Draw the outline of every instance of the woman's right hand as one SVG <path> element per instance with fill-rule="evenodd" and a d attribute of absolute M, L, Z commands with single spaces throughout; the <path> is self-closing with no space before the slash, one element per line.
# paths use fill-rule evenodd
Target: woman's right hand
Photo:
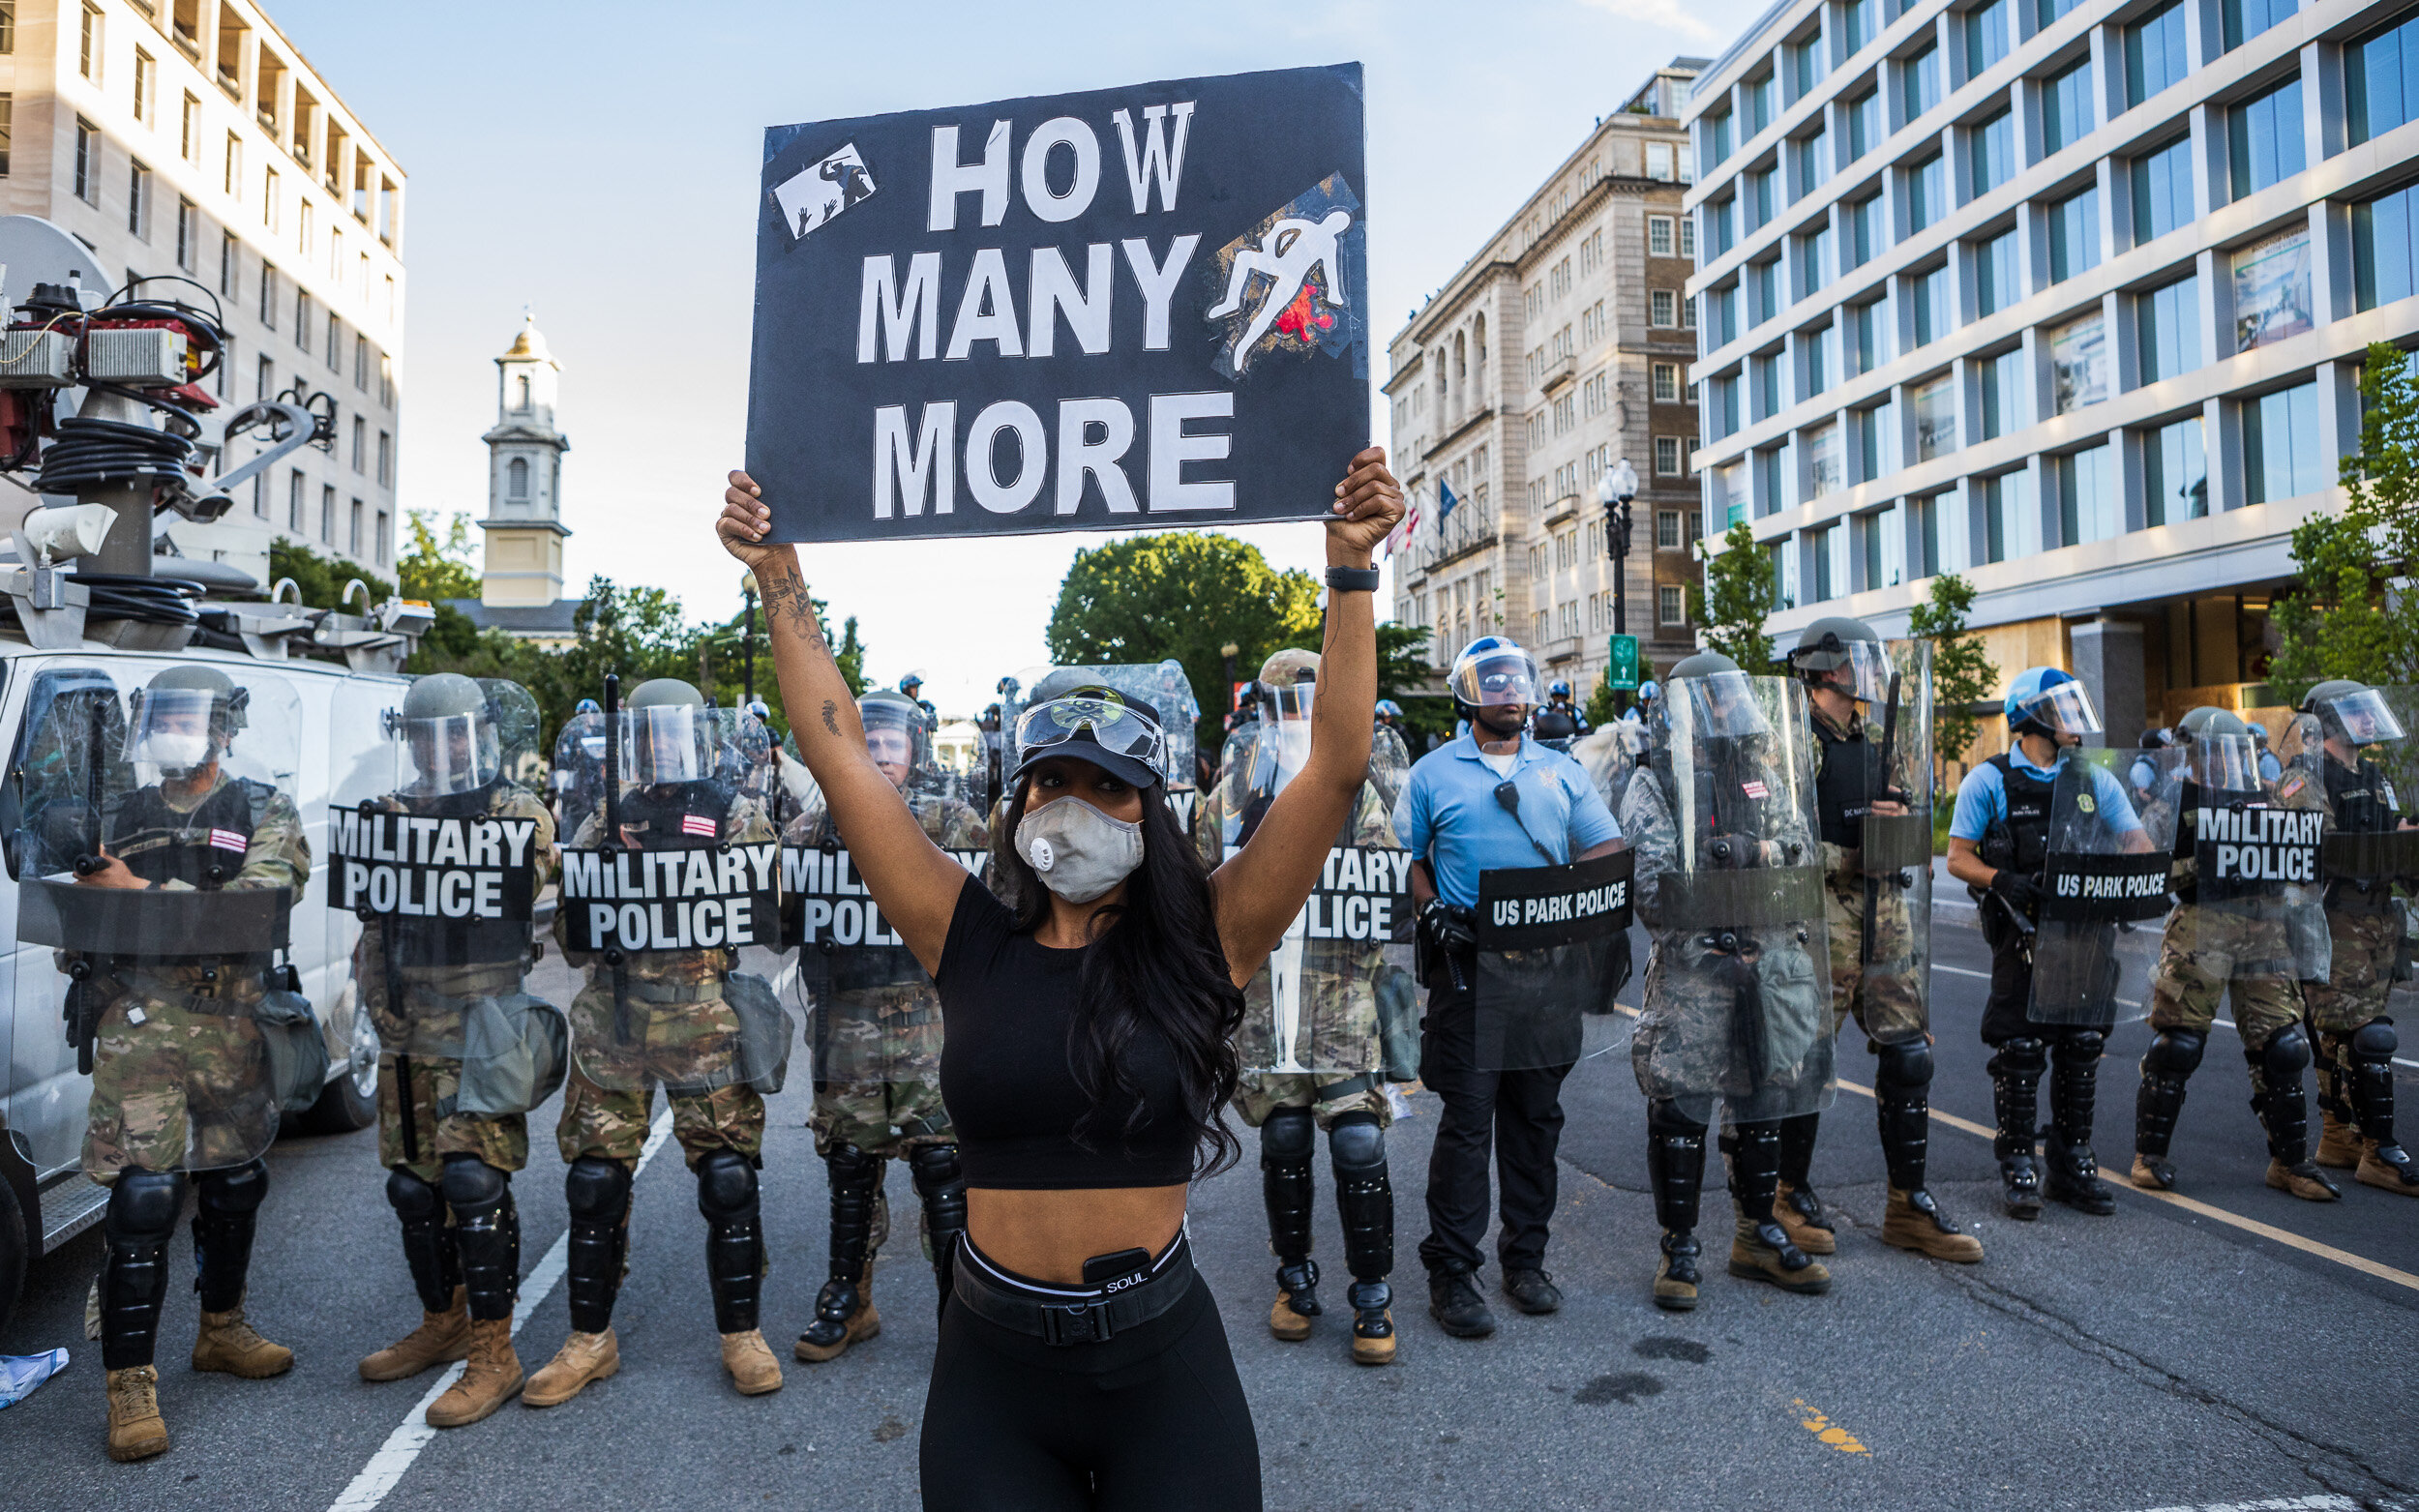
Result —
<path fill-rule="evenodd" d="M 768 544 L 763 539 L 770 531 L 770 510 L 762 500 L 760 489 L 745 472 L 736 470 L 730 472 L 724 509 L 716 523 L 717 534 L 728 551 L 754 572 L 760 572 L 792 550 L 791 547 Z"/>

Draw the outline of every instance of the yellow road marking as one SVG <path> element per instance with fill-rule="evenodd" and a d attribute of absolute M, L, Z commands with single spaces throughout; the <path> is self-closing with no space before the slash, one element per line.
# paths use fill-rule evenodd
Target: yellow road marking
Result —
<path fill-rule="evenodd" d="M 1871 1451 L 1845 1430 L 1833 1424 L 1826 1414 L 1809 1407 L 1801 1399 L 1794 1399 L 1792 1405 L 1806 1414 L 1801 1420 L 1802 1426 L 1813 1434 L 1819 1441 L 1838 1452 L 1847 1454 L 1867 1455 Z"/>
<path fill-rule="evenodd" d="M 2122 1178 L 2106 1183 L 2114 1190 L 2131 1196 L 2155 1200 L 2380 1279 L 2419 1291 L 2419 1274 L 2414 1274 L 2176 1193 L 2144 1190 Z M 1986 1140 L 1996 1139 L 1994 1129 L 1932 1109 L 1930 1120 Z M 1838 1088 L 1870 1098 L 1875 1094 L 1867 1087 L 1840 1079 Z"/>

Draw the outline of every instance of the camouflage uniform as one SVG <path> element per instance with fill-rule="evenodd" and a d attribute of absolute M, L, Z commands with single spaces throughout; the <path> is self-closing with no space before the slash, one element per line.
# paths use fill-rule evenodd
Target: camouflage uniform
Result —
<path fill-rule="evenodd" d="M 394 973 L 404 1002 L 392 1002 L 384 964 L 386 919 L 367 919 L 354 955 L 353 977 L 379 1037 L 379 1162 L 384 1169 L 403 1168 L 430 1185 L 439 1181 L 444 1155 L 464 1153 L 503 1171 L 518 1171 L 526 1166 L 528 1140 L 525 1114 L 484 1116 L 454 1112 L 462 1068 L 458 1058 L 413 1051 L 414 1043 L 460 1045 L 463 1035 L 461 1009 L 428 1002 L 428 998 L 460 999 L 520 992 L 525 976 L 525 959 L 441 965 L 398 965 Z M 534 862 L 533 891 L 544 886 L 552 875 L 555 827 L 552 812 L 532 791 L 501 780 L 491 786 L 484 813 L 491 817 L 536 820 L 537 828 L 529 842 Z M 402 1100 L 408 1088 L 416 1157 L 406 1154 Z M 410 805 L 391 795 L 377 805 L 388 812 L 406 812 Z"/>
<path fill-rule="evenodd" d="M 2324 1131 L 2316 1158 L 2319 1165 L 2353 1170 L 2361 1182 L 2408 1195 L 2419 1194 L 2419 1172 L 2394 1134 L 2394 1058 L 2399 1042 L 2387 1008 L 2404 930 L 2404 904 L 2396 901 L 2389 877 L 2367 875 L 2330 880 L 2324 892 L 2332 953 L 2328 978 L 2302 982 L 2308 1014 L 2317 1039 L 2317 1074 Z M 2402 822 L 2393 786 L 2375 761 L 2363 759 L 2349 766 L 2329 755 L 2320 757 L 2331 832 L 2384 837 Z"/>
<path fill-rule="evenodd" d="M 723 999 L 721 981 L 736 964 L 736 952 L 725 949 L 631 953 L 626 967 L 629 1012 L 644 1021 L 643 1048 L 634 1052 L 615 1047 L 612 1027 L 615 1012 L 613 974 L 597 955 L 565 949 L 566 960 L 588 974 L 571 1008 L 572 1034 L 582 1054 L 631 1062 L 629 1081 L 644 1076 L 649 1085 L 611 1090 L 591 1081 L 575 1055 L 556 1130 L 559 1150 L 567 1163 L 591 1155 L 634 1167 L 647 1135 L 654 1077 L 647 1066 L 675 1068 L 674 1075 L 714 1072 L 735 1064 L 738 1028 L 735 1014 Z M 700 1091 L 668 1090 L 673 1132 L 693 1171 L 702 1154 L 728 1148 L 753 1161 L 761 1155 L 765 1106 L 759 1092 L 733 1081 Z M 744 794 L 734 799 L 722 821 L 720 839 L 726 844 L 755 844 L 776 838 L 763 804 Z M 582 822 L 572 848 L 593 848 L 603 837 L 602 810 Z M 567 941 L 567 911 L 558 910 L 552 931 L 559 945 Z"/>
<path fill-rule="evenodd" d="M 260 1034 L 250 1014 L 264 993 L 265 960 L 240 969 L 159 962 L 125 968 L 124 976 L 94 975 L 85 986 L 108 1000 L 99 1023 L 82 1165 L 86 1175 L 106 1186 L 128 1166 L 150 1171 L 205 1170 L 246 1164 L 264 1150 L 277 1124 Z M 210 791 L 186 802 L 160 788 L 145 789 L 174 814 L 190 815 L 240 782 L 253 826 L 242 868 L 220 887 L 224 891 L 288 888 L 299 901 L 309 876 L 312 857 L 299 814 L 289 797 L 268 786 L 221 772 Z M 141 875 L 146 853 L 177 843 L 164 834 L 110 849 Z M 169 878 L 157 883 L 166 889 L 191 889 L 191 882 Z"/>
<path fill-rule="evenodd" d="M 1863 934 L 1867 894 L 1860 850 L 1826 840 L 1820 843 L 1836 1034 L 1852 1016 L 1875 1045 L 1897 1044 L 1924 1037 L 1927 1028 L 1927 1010 L 1924 998 L 1905 890 L 1891 884 L 1874 890 L 1880 906 L 1874 922 L 1874 966 L 1868 970 L 1863 963 Z M 1842 741 L 1856 741 L 1871 735 L 1862 716 L 1852 716 L 1844 729 L 1832 726 Z M 1817 707 L 1812 717 L 1829 725 L 1828 717 Z"/>

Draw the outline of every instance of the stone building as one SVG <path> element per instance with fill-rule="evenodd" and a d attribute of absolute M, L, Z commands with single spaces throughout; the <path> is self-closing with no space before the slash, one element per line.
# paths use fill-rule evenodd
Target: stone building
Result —
<path fill-rule="evenodd" d="M 1685 372 L 1696 346 L 1685 287 L 1692 266 L 1693 229 L 1681 211 L 1692 152 L 1677 117 L 1701 59 L 1676 58 L 1605 118 L 1499 231 L 1411 319 L 1389 345 L 1392 455 L 1419 521 L 1392 560 L 1395 620 L 1430 627 L 1429 660 L 1441 668 L 1475 636 L 1508 634 L 1533 649 L 1548 677 L 1568 680 L 1583 701 L 1603 675 L 1618 607 L 1598 480 L 1626 457 L 1640 480 L 1620 609 L 1657 670 L 1694 649 L 1685 603 L 1699 505 L 1691 462 L 1699 425 Z"/>
<path fill-rule="evenodd" d="M 561 521 L 561 458 L 571 444 L 555 424 L 559 369 L 531 314 L 525 314 L 523 326 L 507 351 L 498 358 L 497 422 L 482 438 L 491 453 L 488 511 L 478 523 L 485 541 L 481 599 L 452 602 L 476 622 L 550 647 L 576 639 L 575 615 L 582 602 L 563 598 L 563 541 L 572 533 Z"/>

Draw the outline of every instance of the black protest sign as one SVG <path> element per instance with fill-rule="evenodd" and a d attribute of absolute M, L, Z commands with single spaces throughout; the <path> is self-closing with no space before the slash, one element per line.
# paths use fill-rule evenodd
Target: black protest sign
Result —
<path fill-rule="evenodd" d="M 1478 948 L 1491 952 L 1543 949 L 1573 944 L 1628 930 L 1631 919 L 1635 852 L 1623 849 L 1572 864 L 1480 872 L 1477 933 Z"/>
<path fill-rule="evenodd" d="M 1409 880 L 1413 857 L 1409 851 L 1384 847 L 1341 846 L 1331 848 L 1320 876 L 1289 934 L 1310 940 L 1332 940 L 1375 948 L 1392 940 L 1398 921 L 1408 921 L 1414 912 Z"/>
<path fill-rule="evenodd" d="M 2168 906 L 2171 858 L 2164 852 L 2106 854 L 2051 851 L 2046 856 L 2043 919 L 2135 923 L 2161 917 Z"/>
<path fill-rule="evenodd" d="M 777 842 L 765 842 L 684 849 L 565 849 L 562 853 L 561 896 L 567 947 L 577 951 L 652 952 L 778 945 Z"/>
<path fill-rule="evenodd" d="M 330 814 L 328 845 L 335 863 L 327 891 L 328 906 L 366 917 L 418 917 L 455 921 L 528 923 L 533 915 L 536 819 L 494 816 L 431 816 L 385 810 L 334 809 Z"/>
<path fill-rule="evenodd" d="M 843 951 L 857 953 L 885 948 L 904 949 L 904 941 L 883 918 L 844 846 L 784 845 L 780 860 L 784 946 L 809 946 L 827 954 Z M 946 852 L 971 875 L 980 875 L 987 852 L 971 849 Z"/>
<path fill-rule="evenodd" d="M 826 541 L 1181 526 L 1320 518 L 1370 425 L 1361 70 L 1347 64 L 1194 79 L 775 128 L 765 133 L 746 464 L 772 509 L 774 541 Z"/>
<path fill-rule="evenodd" d="M 2240 806 L 2199 806 L 2195 815 L 2196 887 L 2200 900 L 2211 901 L 2276 894 L 2286 883 L 2312 884 L 2320 879 L 2319 861 L 2326 815 L 2316 810 L 2285 810 L 2248 804 Z"/>

